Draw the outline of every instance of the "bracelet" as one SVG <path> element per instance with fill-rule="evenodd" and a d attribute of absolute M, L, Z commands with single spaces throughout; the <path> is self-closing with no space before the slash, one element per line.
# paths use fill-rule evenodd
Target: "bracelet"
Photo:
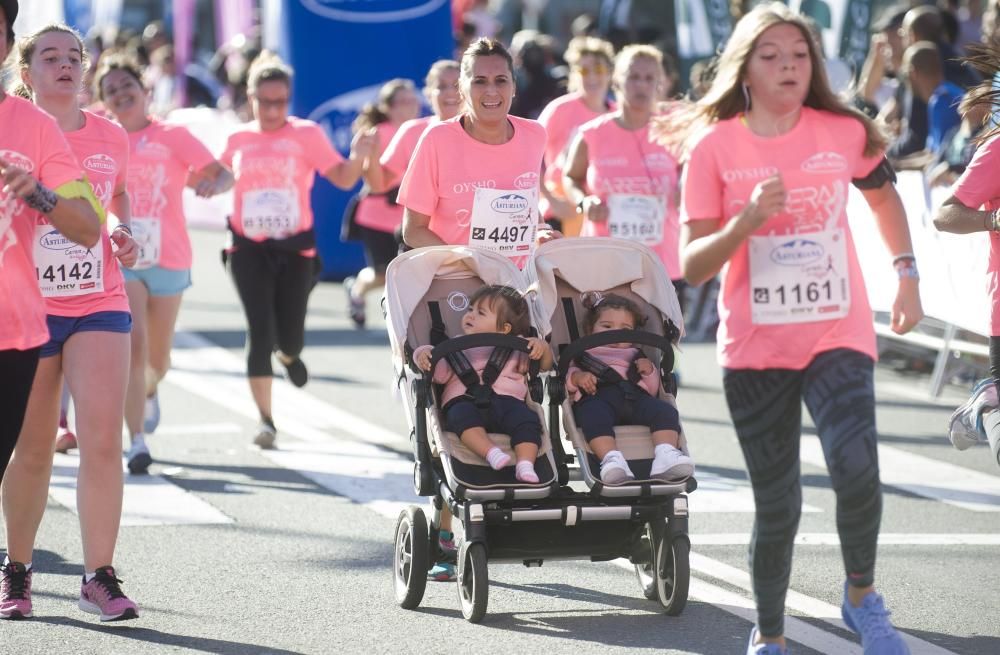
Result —
<path fill-rule="evenodd" d="M 894 267 L 901 262 L 909 261 L 911 262 L 915 262 L 915 255 L 912 253 L 901 253 L 892 259 L 892 264 Z"/>
<path fill-rule="evenodd" d="M 117 230 L 121 230 L 125 232 L 130 237 L 134 236 L 133 235 L 132 231 L 129 225 L 121 223 L 119 223 L 114 229 L 113 231 Z"/>
<path fill-rule="evenodd" d="M 919 274 L 915 263 L 905 266 L 897 267 L 896 270 L 899 279 L 907 278 L 911 278 L 919 280 Z"/>
<path fill-rule="evenodd" d="M 990 223 L 990 230 L 994 232 L 1000 231 L 1000 209 L 995 209 L 989 213 Z"/>
<path fill-rule="evenodd" d="M 585 214 L 585 204 L 587 196 L 583 196 L 576 204 L 576 214 Z"/>
<path fill-rule="evenodd" d="M 22 200 L 30 207 L 44 214 L 50 213 L 55 207 L 57 203 L 57 196 L 54 191 L 50 190 L 39 182 L 36 182 L 36 189 Z"/>

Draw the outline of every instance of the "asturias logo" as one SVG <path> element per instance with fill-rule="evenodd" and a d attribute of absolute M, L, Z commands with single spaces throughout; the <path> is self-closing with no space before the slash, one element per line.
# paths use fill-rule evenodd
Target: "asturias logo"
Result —
<path fill-rule="evenodd" d="M 834 152 L 827 151 L 815 154 L 802 163 L 801 168 L 805 172 L 818 174 L 843 172 L 847 170 L 848 164 L 846 158 L 839 154 Z"/>
<path fill-rule="evenodd" d="M 7 162 L 8 165 L 12 165 L 22 169 L 28 172 L 32 172 L 35 167 L 33 161 L 29 158 L 21 153 L 13 150 L 0 149 L 0 158 Z"/>
<path fill-rule="evenodd" d="M 815 262 L 822 258 L 825 252 L 822 244 L 806 239 L 794 239 L 783 244 L 772 250 L 770 257 L 775 264 L 786 266 L 799 266 Z"/>
<path fill-rule="evenodd" d="M 397 22 L 416 19 L 430 14 L 448 4 L 449 0 L 301 0 L 303 7 L 312 12 L 323 17 L 346 22 L 364 23 Z"/>
<path fill-rule="evenodd" d="M 108 174 L 114 175 L 117 170 L 116 162 L 109 156 L 104 154 L 96 154 L 86 158 L 83 163 L 84 167 L 93 172 Z"/>
<path fill-rule="evenodd" d="M 508 194 L 496 198 L 491 204 L 492 209 L 498 212 L 511 214 L 510 213 L 524 212 L 528 207 L 528 202 L 526 198 L 517 194 Z"/>
<path fill-rule="evenodd" d="M 74 245 L 74 243 L 66 238 L 56 230 L 52 230 L 41 237 L 40 242 L 41 246 L 49 250 L 66 250 Z"/>

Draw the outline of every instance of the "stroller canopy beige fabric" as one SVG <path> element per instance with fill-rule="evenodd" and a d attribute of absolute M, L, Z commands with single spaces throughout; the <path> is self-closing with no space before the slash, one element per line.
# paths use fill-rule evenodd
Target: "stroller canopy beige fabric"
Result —
<path fill-rule="evenodd" d="M 636 242 L 612 238 L 587 237 L 559 239 L 541 244 L 526 268 L 529 287 L 536 293 L 544 315 L 549 319 L 558 306 L 559 300 L 556 279 L 560 278 L 581 292 L 606 290 L 625 285 L 652 305 L 673 322 L 684 336 L 683 316 L 673 286 L 658 256 L 646 246 Z"/>

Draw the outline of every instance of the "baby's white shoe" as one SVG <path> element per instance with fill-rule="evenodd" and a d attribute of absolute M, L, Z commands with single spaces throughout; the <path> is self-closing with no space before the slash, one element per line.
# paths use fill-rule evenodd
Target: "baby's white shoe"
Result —
<path fill-rule="evenodd" d="M 600 476 L 603 483 L 608 484 L 620 484 L 635 479 L 635 477 L 622 453 L 617 450 L 610 450 L 604 457 L 601 462 L 600 469 Z"/>
<path fill-rule="evenodd" d="M 654 457 L 650 474 L 651 478 L 667 481 L 679 480 L 690 477 L 694 472 L 694 464 L 692 458 L 670 444 L 658 444 L 654 450 Z"/>

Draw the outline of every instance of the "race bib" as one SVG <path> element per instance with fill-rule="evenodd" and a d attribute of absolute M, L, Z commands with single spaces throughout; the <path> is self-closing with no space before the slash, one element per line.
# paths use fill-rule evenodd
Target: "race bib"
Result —
<path fill-rule="evenodd" d="M 37 281 L 42 295 L 46 297 L 71 297 L 103 292 L 103 245 L 100 241 L 92 250 L 77 244 L 65 238 L 56 228 L 49 224 L 36 225 L 35 233 L 34 254 Z M 107 238 L 102 234 L 101 239 Z"/>
<path fill-rule="evenodd" d="M 608 218 L 609 236 L 636 241 L 648 246 L 655 246 L 662 242 L 666 211 L 664 199 L 661 195 L 610 194 L 608 198 L 609 220 Z"/>
<path fill-rule="evenodd" d="M 131 268 L 138 270 L 151 268 L 158 265 L 160 261 L 162 240 L 161 222 L 160 218 L 133 217 L 131 221 L 131 227 L 133 238 L 140 250 L 136 264 Z"/>
<path fill-rule="evenodd" d="M 534 248 L 538 222 L 537 188 L 525 190 L 503 190 L 480 187 L 476 189 L 471 220 L 469 245 L 493 251 L 511 258 L 529 256 Z"/>
<path fill-rule="evenodd" d="M 751 318 L 753 323 L 762 325 L 812 322 L 841 318 L 847 315 L 850 307 L 850 286 L 846 237 L 843 228 L 805 234 L 773 236 L 750 236 L 749 249 Z"/>
<path fill-rule="evenodd" d="M 285 238 L 300 231 L 299 226 L 300 220 L 298 200 L 295 192 L 287 189 L 259 189 L 245 192 L 243 196 L 241 217 L 244 234 L 250 239 L 269 238 L 278 239 Z"/>

